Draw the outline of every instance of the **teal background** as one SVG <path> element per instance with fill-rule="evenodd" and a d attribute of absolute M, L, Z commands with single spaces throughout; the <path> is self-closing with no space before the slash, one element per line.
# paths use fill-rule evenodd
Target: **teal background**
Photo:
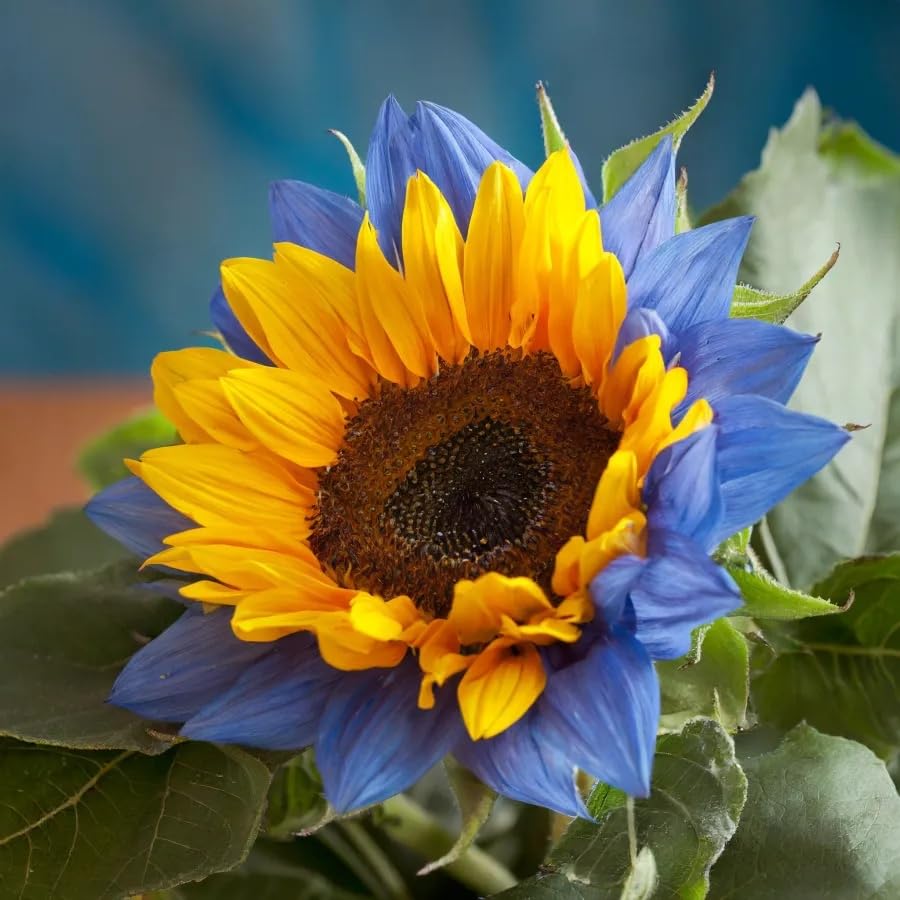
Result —
<path fill-rule="evenodd" d="M 0 268 L 1 280 L 0 374 L 9 376 L 138 374 L 145 372 L 155 351 L 194 343 L 206 324 L 206 306 L 222 257 L 268 253 L 267 182 L 277 178 L 301 178 L 352 194 L 354 186 L 341 148 L 325 129 L 344 129 L 363 154 L 378 104 L 392 90 L 408 109 L 417 98 L 432 99 L 465 113 L 527 163 L 539 163 L 541 148 L 532 87 L 543 78 L 595 188 L 603 156 L 629 139 L 653 130 L 695 99 L 714 69 L 718 85 L 712 104 L 686 141 L 680 159 L 689 168 L 691 201 L 700 208 L 722 196 L 744 171 L 755 167 L 769 126 L 782 123 L 805 86 L 815 85 L 825 104 L 858 121 L 879 141 L 900 148 L 900 4 L 895 0 L 756 0 L 752 2 L 547 2 L 289 2 L 285 0 L 12 0 L 0 11 Z"/>

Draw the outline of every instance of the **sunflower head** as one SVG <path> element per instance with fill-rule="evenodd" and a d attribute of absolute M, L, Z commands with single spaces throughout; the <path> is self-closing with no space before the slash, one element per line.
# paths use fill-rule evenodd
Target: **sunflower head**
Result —
<path fill-rule="evenodd" d="M 393 790 L 450 749 L 499 790 L 571 812 L 584 811 L 570 783 L 575 765 L 637 794 L 646 792 L 659 701 L 651 659 L 684 653 L 692 628 L 740 605 L 735 585 L 707 556 L 717 542 L 751 521 L 838 449 L 837 429 L 783 409 L 813 345 L 808 338 L 766 325 L 766 360 L 753 362 L 759 323 L 728 321 L 728 301 L 751 222 L 738 219 L 675 237 L 672 141 L 664 140 L 616 197 L 598 210 L 569 148 L 558 149 L 533 174 L 458 115 L 425 103 L 408 119 L 390 99 L 382 110 L 367 160 L 368 209 L 311 186 L 291 182 L 274 189 L 275 258 L 226 260 L 212 310 L 225 347 L 162 353 L 153 364 L 156 405 L 177 425 L 183 444 L 152 450 L 128 464 L 137 479 L 92 503 L 92 514 L 124 539 L 123 498 L 154 507 L 157 547 L 145 562 L 185 574 L 181 595 L 204 610 L 185 613 L 191 627 L 215 619 L 221 657 L 242 660 L 207 701 L 177 717 L 186 735 L 280 746 L 315 742 L 321 757 L 375 716 L 379 728 L 426 735 L 422 754 L 395 748 Z M 782 468 L 762 497 L 747 490 L 762 444 L 779 438 L 777 428 L 802 430 L 816 451 Z M 319 759 L 333 803 L 347 809 L 369 802 L 345 767 Z M 523 753 L 538 759 L 549 782 L 526 788 L 508 770 Z M 120 679 L 114 700 L 145 711 L 134 662 Z M 258 705 L 274 704 L 310 727 L 260 725 Z M 305 709 L 313 696 L 325 711 L 290 711 L 289 697 Z M 599 723 L 586 739 L 575 724 L 586 716 Z"/>

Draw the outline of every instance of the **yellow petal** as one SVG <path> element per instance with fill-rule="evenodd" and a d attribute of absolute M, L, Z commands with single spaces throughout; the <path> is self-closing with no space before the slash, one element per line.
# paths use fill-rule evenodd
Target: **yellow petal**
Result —
<path fill-rule="evenodd" d="M 563 373 L 568 377 L 572 378 L 581 374 L 582 364 L 574 343 L 576 306 L 580 286 L 589 272 L 595 269 L 604 255 L 600 235 L 600 219 L 596 209 L 580 215 L 580 224 L 570 240 L 557 252 L 550 284 L 547 325 L 550 348 L 559 361 Z M 603 335 L 595 335 L 595 339 L 600 339 Z"/>
<path fill-rule="evenodd" d="M 399 640 L 403 634 L 421 615 L 410 598 L 406 596 L 398 596 L 386 601 L 382 598 L 365 592 L 359 592 L 352 598 L 350 612 L 350 621 L 357 631 L 379 641 Z"/>
<path fill-rule="evenodd" d="M 259 448 L 259 442 L 240 420 L 226 397 L 219 379 L 194 379 L 174 385 L 174 395 L 184 411 L 200 428 L 214 440 L 240 450 L 253 450 Z"/>
<path fill-rule="evenodd" d="M 128 467 L 171 506 L 200 525 L 214 526 L 223 525 L 253 526 L 280 531 L 290 537 L 299 537 L 309 532 L 306 517 L 314 502 L 314 495 L 283 470 L 258 453 L 245 453 L 222 445 L 197 444 L 158 448 L 144 453 L 139 462 L 127 461 Z"/>
<path fill-rule="evenodd" d="M 273 359 L 283 366 L 299 373 L 312 375 L 340 395 L 351 399 L 367 397 L 371 389 L 372 375 L 370 367 L 352 351 L 347 341 L 347 330 L 327 300 L 327 289 L 317 278 L 261 259 L 232 259 L 223 263 L 221 268 L 222 284 L 229 296 L 240 296 L 261 323 L 274 354 Z"/>
<path fill-rule="evenodd" d="M 612 528 L 593 540 L 587 541 L 584 545 L 579 563 L 579 586 L 584 588 L 604 568 L 614 559 L 624 554 L 631 553 L 638 555 L 645 555 L 644 534 L 647 520 L 641 511 L 634 511 L 621 520 Z"/>
<path fill-rule="evenodd" d="M 658 335 L 652 334 L 639 339 L 626 346 L 621 352 L 604 380 L 599 396 L 601 408 L 609 420 L 616 424 L 622 424 L 626 408 L 633 412 L 632 421 L 643 403 L 661 379 L 665 371 L 661 350 L 661 339 Z"/>
<path fill-rule="evenodd" d="M 274 588 L 251 594 L 237 603 L 231 622 L 233 633 L 241 640 L 257 642 L 269 642 L 302 631 L 317 631 L 322 622 L 337 616 L 347 616 L 345 611 L 308 609 L 298 608 L 295 591 L 288 588 Z"/>
<path fill-rule="evenodd" d="M 672 433 L 671 412 L 685 397 L 687 390 L 687 373 L 683 368 L 677 367 L 667 371 L 641 407 L 639 414 L 632 424 L 624 430 L 619 449 L 633 451 L 638 461 L 638 470 L 641 477 L 646 473 L 662 441 Z"/>
<path fill-rule="evenodd" d="M 581 536 L 577 535 L 571 537 L 557 553 L 551 585 L 553 591 L 556 595 L 565 597 L 580 589 L 580 562 L 586 540 Z"/>
<path fill-rule="evenodd" d="M 602 253 L 597 264 L 579 283 L 573 322 L 573 346 L 582 366 L 582 372 L 585 382 L 599 387 L 604 378 L 607 363 L 614 348 L 617 336 L 627 310 L 626 288 L 623 270 L 617 258 L 612 253 Z"/>
<path fill-rule="evenodd" d="M 692 404 L 676 427 L 658 445 L 656 449 L 657 454 L 670 445 L 685 438 L 710 424 L 713 418 L 713 411 L 709 403 L 704 399 L 698 399 Z"/>
<path fill-rule="evenodd" d="M 331 392 L 313 379 L 287 370 L 261 369 L 239 371 L 220 379 L 224 393 L 243 425 L 265 446 L 281 456 L 301 466 L 315 467 L 331 465 L 337 458 L 337 451 L 342 444 L 344 429 L 344 415 L 340 404 Z"/>
<path fill-rule="evenodd" d="M 352 623 L 349 614 L 336 614 L 320 621 L 316 630 L 320 652 L 324 660 L 333 667 L 347 671 L 363 670 L 375 667 L 393 667 L 400 663 L 409 648 L 401 641 L 385 641 L 377 640 L 357 630 Z"/>
<path fill-rule="evenodd" d="M 180 588 L 179 593 L 187 599 L 203 603 L 205 605 L 224 605 L 235 606 L 242 600 L 248 596 L 250 592 L 234 588 L 214 581 L 204 580 L 198 580 Z"/>
<path fill-rule="evenodd" d="M 593 539 L 614 526 L 624 517 L 640 506 L 637 459 L 633 452 L 626 450 L 619 450 L 610 457 L 598 483 L 590 510 L 585 533 L 588 539 Z"/>
<path fill-rule="evenodd" d="M 237 367 L 253 367 L 257 365 L 225 351 L 209 348 L 189 348 L 181 350 L 160 353 L 155 357 L 151 366 L 151 374 L 154 385 L 154 402 L 161 412 L 173 423 L 184 440 L 191 443 L 202 443 L 210 441 L 212 437 L 183 407 L 175 392 L 177 387 L 187 381 L 214 379 Z"/>
<path fill-rule="evenodd" d="M 421 171 L 410 178 L 406 194 L 402 225 L 402 238 L 405 280 L 409 289 L 418 299 L 422 307 L 432 340 L 439 357 L 450 363 L 461 363 L 469 350 L 468 331 L 463 332 L 457 323 L 454 306 L 465 315 L 459 271 L 463 240 L 448 203 L 434 183 Z M 449 276 L 445 284 L 444 272 Z"/>
<path fill-rule="evenodd" d="M 471 332 L 472 343 L 479 349 L 485 351 L 507 346 L 510 332 L 510 310 L 514 297 L 518 258 L 524 226 L 523 198 L 519 181 L 510 168 L 496 161 L 484 173 L 477 192 L 465 245 L 464 268 L 464 288 L 467 317 Z"/>
<path fill-rule="evenodd" d="M 519 720 L 539 697 L 546 683 L 546 675 L 537 649 L 531 644 L 510 644 L 502 639 L 493 643 L 477 657 L 461 680 L 458 691 L 461 713 L 469 734 L 474 740 L 496 736 Z"/>
<path fill-rule="evenodd" d="M 527 621 L 534 613 L 553 608 L 542 589 L 528 577 L 508 577 L 495 572 L 489 572 L 474 580 L 462 580 L 456 584 L 452 607 L 448 617 L 463 644 L 482 643 L 496 635 L 501 623 L 501 616 L 506 615 L 518 622 Z"/>
<path fill-rule="evenodd" d="M 401 275 L 385 258 L 377 241 L 377 234 L 367 217 L 359 232 L 356 255 L 357 290 L 363 330 L 377 370 L 385 378 L 405 386 L 411 386 L 417 382 L 419 377 L 428 377 L 436 371 L 435 349 L 419 299 L 408 290 Z"/>

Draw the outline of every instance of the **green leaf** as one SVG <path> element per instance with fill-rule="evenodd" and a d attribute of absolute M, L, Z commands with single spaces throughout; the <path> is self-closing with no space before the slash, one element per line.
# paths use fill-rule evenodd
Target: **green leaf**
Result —
<path fill-rule="evenodd" d="M 663 736 L 658 740 L 651 797 L 634 803 L 638 844 L 654 855 L 659 884 L 654 898 L 700 897 L 710 867 L 736 829 L 746 791 L 746 782 L 734 755 L 733 742 L 720 725 L 710 720 L 697 720 L 687 724 L 681 733 Z M 575 897 L 594 898 L 619 898 L 631 871 L 625 794 L 604 785 L 597 785 L 589 800 L 588 807 L 597 820 L 596 824 L 580 820 L 573 822 L 542 868 L 543 876 L 526 880 L 519 887 L 498 896 L 508 900 L 531 897 L 540 900 Z M 563 878 L 578 892 L 568 893 Z"/>
<path fill-rule="evenodd" d="M 820 594 L 840 600 L 854 595 L 853 603 L 842 616 L 804 620 L 767 634 L 780 652 L 754 676 L 752 686 L 754 706 L 761 720 L 786 730 L 803 719 L 820 730 L 864 742 L 881 757 L 890 758 L 900 750 L 900 553 L 889 557 L 866 558 L 839 565 L 829 577 L 815 587 Z"/>
<path fill-rule="evenodd" d="M 312 832 L 332 819 L 333 815 L 325 798 L 322 782 L 314 761 L 314 755 L 311 749 L 294 757 L 279 769 L 275 776 L 270 793 L 267 817 L 267 831 L 273 837 L 283 839 L 302 832 Z"/>
<path fill-rule="evenodd" d="M 696 650 L 692 658 L 657 663 L 661 692 L 661 728 L 668 731 L 678 731 L 691 719 L 700 716 L 714 718 L 730 732 L 745 724 L 749 688 L 748 679 L 749 658 L 747 641 L 728 619 L 722 618 L 700 632 Z"/>
<path fill-rule="evenodd" d="M 816 290 L 815 301 L 796 308 L 789 322 L 794 329 L 823 335 L 791 405 L 839 423 L 853 422 L 872 426 L 855 434 L 833 463 L 774 510 L 767 519 L 784 570 L 793 586 L 805 587 L 824 575 L 840 559 L 900 549 L 900 252 L 900 159 L 879 148 L 854 127 L 851 134 L 822 127 L 822 112 L 817 96 L 810 91 L 800 100 L 788 125 L 771 135 L 758 170 L 746 176 L 725 202 L 705 216 L 705 221 L 743 214 L 758 214 L 740 275 L 743 280 L 777 294 L 790 293 L 842 242 L 840 261 Z"/>
<path fill-rule="evenodd" d="M 126 458 L 137 458 L 148 449 L 173 444 L 178 440 L 175 427 L 154 408 L 141 412 L 118 425 L 88 445 L 83 452 L 78 462 L 79 469 L 92 487 L 99 490 L 130 475 L 122 460 Z"/>
<path fill-rule="evenodd" d="M 609 201 L 651 153 L 663 137 L 671 134 L 676 151 L 684 136 L 706 107 L 712 95 L 715 83 L 714 75 L 711 75 L 706 87 L 695 103 L 672 122 L 651 135 L 636 140 L 613 152 L 604 163 L 602 171 L 603 197 L 605 202 Z"/>
<path fill-rule="evenodd" d="M 545 152 L 546 157 L 556 151 L 563 149 L 569 145 L 554 110 L 549 96 L 542 82 L 538 82 L 536 90 Z"/>
<path fill-rule="evenodd" d="M 834 604 L 825 599 L 788 588 L 776 581 L 761 569 L 750 571 L 734 564 L 725 566 L 740 589 L 744 600 L 744 605 L 734 612 L 734 616 L 743 616 L 762 619 L 791 620 L 815 616 L 831 615 L 843 612 L 844 606 Z"/>
<path fill-rule="evenodd" d="M 358 200 L 361 207 L 366 208 L 366 174 L 364 165 L 360 157 L 353 144 L 345 134 L 335 129 L 331 129 L 330 133 L 339 140 L 347 153 L 358 194 Z"/>
<path fill-rule="evenodd" d="M 803 724 L 789 733 L 779 748 L 756 754 L 738 738 L 739 755 L 748 779 L 748 794 L 739 829 L 712 870 L 710 899 L 739 897 L 743 900 L 768 900 L 772 898 L 894 898 L 900 895 L 900 800 L 883 763 L 862 745 L 840 738 L 823 735 Z M 746 744 L 754 742 L 751 733 Z"/>
<path fill-rule="evenodd" d="M 25 577 L 78 570 L 90 570 L 127 557 L 128 553 L 121 545 L 107 536 L 89 521 L 80 508 L 57 510 L 46 524 L 15 536 L 0 548 L 0 589 L 16 583 Z"/>
<path fill-rule="evenodd" d="M 358 900 L 369 895 L 361 884 L 347 872 L 345 864 L 320 841 L 312 837 L 285 844 L 262 840 L 257 841 L 246 860 L 235 870 L 211 875 L 198 884 L 186 884 L 174 890 L 172 895 L 179 900 Z"/>
<path fill-rule="evenodd" d="M 176 618 L 183 607 L 138 584 L 133 563 L 121 563 L 95 572 L 42 576 L 24 580 L 0 593 L 0 734 L 28 741 L 89 749 L 125 749 L 159 753 L 171 744 L 152 734 L 152 724 L 105 702 L 117 674 L 129 657 Z"/>
<path fill-rule="evenodd" d="M 739 284 L 735 287 L 730 312 L 731 316 L 737 318 L 753 318 L 777 324 L 783 324 L 788 318 L 807 298 L 838 261 L 840 251 L 838 247 L 824 264 L 798 289 L 790 293 L 781 295 L 761 290 L 747 285 Z"/>
<path fill-rule="evenodd" d="M 35 900 L 57 897 L 67 900 L 113 900 L 145 891 L 169 887 L 236 865 L 246 856 L 256 834 L 271 773 L 261 761 L 238 749 L 189 742 L 156 757 L 129 751 L 89 751 L 67 750 L 0 740 L 0 881 L 4 896 Z"/>

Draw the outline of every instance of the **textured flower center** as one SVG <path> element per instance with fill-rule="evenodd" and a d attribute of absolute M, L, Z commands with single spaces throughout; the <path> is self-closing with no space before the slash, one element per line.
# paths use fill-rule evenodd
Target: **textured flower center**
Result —
<path fill-rule="evenodd" d="M 442 616 L 449 612 L 455 582 L 491 571 L 532 577 L 548 591 L 556 554 L 572 535 L 583 533 L 597 481 L 619 440 L 586 388 L 570 388 L 553 356 L 543 353 L 523 357 L 503 351 L 469 357 L 462 365 L 443 368 L 438 375 L 410 390 L 384 383 L 378 396 L 364 402 L 348 425 L 338 461 L 322 475 L 310 543 L 317 556 L 342 582 L 386 596 L 407 594 L 426 612 Z"/>

